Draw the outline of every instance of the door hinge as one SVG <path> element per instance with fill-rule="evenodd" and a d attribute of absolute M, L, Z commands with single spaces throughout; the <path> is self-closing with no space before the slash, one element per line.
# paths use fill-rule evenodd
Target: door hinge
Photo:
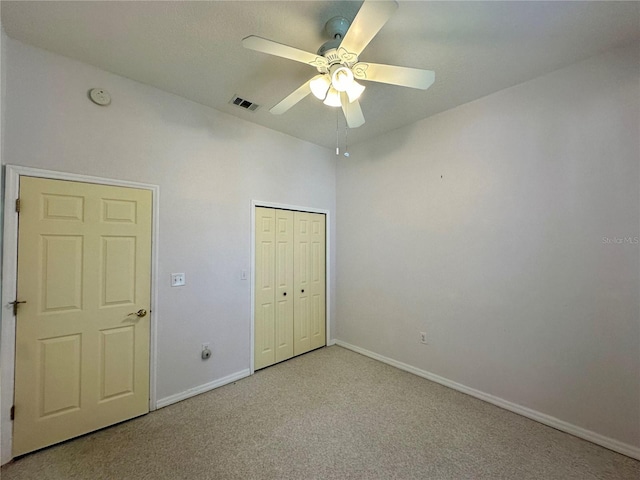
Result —
<path fill-rule="evenodd" d="M 13 405 L 10 410 L 10 420 L 14 420 L 15 416 L 15 405 Z"/>
<path fill-rule="evenodd" d="M 15 204 L 15 209 L 18 214 L 20 211 L 20 199 L 18 199 L 20 198 L 16 199 Z"/>

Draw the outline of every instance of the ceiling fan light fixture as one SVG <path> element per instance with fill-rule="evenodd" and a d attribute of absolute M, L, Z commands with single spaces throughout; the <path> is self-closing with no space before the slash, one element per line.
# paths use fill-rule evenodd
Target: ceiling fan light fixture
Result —
<path fill-rule="evenodd" d="M 340 95 L 339 93 L 335 88 L 331 87 L 328 92 L 326 97 L 323 103 L 328 106 L 335 107 L 341 107 Z"/>
<path fill-rule="evenodd" d="M 314 79 L 309 84 L 311 91 L 316 98 L 323 100 L 326 98 L 328 91 L 331 85 L 331 82 L 328 75 L 321 75 L 323 76 L 318 76 Z"/>
<path fill-rule="evenodd" d="M 350 103 L 351 103 L 358 99 L 364 91 L 365 87 L 354 80 L 351 85 L 346 91 Z"/>
<path fill-rule="evenodd" d="M 340 17 L 331 19 L 325 26 L 332 39 L 324 43 L 315 54 L 254 35 L 246 37 L 242 40 L 242 45 L 248 49 L 303 63 L 316 68 L 318 73 L 276 105 L 269 110 L 275 116 L 285 112 L 312 93 L 327 106 L 341 107 L 349 128 L 356 128 L 366 123 L 358 100 L 366 87 L 356 82 L 355 78 L 376 82 L 425 90 L 435 81 L 435 71 L 381 64 L 359 62 L 359 56 L 399 6 L 396 0 L 365 0 L 351 23 Z"/>
<path fill-rule="evenodd" d="M 342 92 L 347 91 L 354 81 L 354 75 L 352 71 L 347 66 L 341 65 L 331 72 L 331 81 L 332 85 L 337 91 Z"/>

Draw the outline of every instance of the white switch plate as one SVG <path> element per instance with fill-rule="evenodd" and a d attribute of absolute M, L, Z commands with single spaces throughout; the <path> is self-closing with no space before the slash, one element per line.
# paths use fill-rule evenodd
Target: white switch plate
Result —
<path fill-rule="evenodd" d="M 172 287 L 183 286 L 185 285 L 185 273 L 172 273 L 171 276 L 171 285 Z"/>

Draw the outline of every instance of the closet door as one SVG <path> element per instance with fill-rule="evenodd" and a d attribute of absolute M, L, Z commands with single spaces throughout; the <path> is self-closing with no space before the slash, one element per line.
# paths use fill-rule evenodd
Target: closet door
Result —
<path fill-rule="evenodd" d="M 293 212 L 264 208 L 256 208 L 255 217 L 255 306 L 255 320 L 254 369 L 260 369 L 293 356 L 293 297 L 292 293 L 293 281 Z"/>
<path fill-rule="evenodd" d="M 294 310 L 294 355 L 298 355 L 320 347 L 326 345 L 325 329 L 325 216 L 321 214 L 294 212 L 294 265 L 295 269 L 294 278 L 295 297 Z"/>

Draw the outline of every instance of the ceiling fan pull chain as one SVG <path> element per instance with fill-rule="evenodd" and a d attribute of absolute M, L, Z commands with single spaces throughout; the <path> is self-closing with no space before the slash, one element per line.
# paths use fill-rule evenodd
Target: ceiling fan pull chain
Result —
<path fill-rule="evenodd" d="M 344 155 L 345 157 L 349 157 L 350 155 L 348 151 L 348 126 L 345 122 L 345 142 Z"/>
<path fill-rule="evenodd" d="M 339 156 L 339 114 L 337 110 L 336 113 L 336 155 Z"/>

